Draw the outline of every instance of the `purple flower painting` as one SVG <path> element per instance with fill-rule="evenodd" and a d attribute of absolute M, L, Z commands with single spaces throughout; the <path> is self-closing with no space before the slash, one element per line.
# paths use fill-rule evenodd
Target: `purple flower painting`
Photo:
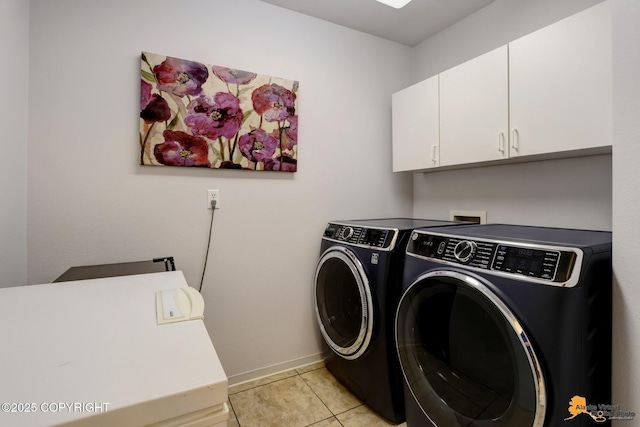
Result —
<path fill-rule="evenodd" d="M 298 82 L 225 67 L 144 52 L 141 56 L 140 141 L 140 165 L 150 165 L 293 172 L 297 172 L 298 132 Z"/>

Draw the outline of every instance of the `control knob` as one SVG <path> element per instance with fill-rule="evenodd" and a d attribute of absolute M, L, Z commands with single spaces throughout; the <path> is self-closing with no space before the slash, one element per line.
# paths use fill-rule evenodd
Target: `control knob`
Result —
<path fill-rule="evenodd" d="M 461 241 L 455 246 L 454 251 L 454 255 L 456 259 L 463 263 L 468 261 L 473 258 L 476 252 L 477 248 L 477 244 L 473 241 Z"/>
<path fill-rule="evenodd" d="M 347 240 L 353 235 L 354 231 L 355 230 L 351 227 L 347 226 L 342 229 L 341 235 L 342 239 Z"/>

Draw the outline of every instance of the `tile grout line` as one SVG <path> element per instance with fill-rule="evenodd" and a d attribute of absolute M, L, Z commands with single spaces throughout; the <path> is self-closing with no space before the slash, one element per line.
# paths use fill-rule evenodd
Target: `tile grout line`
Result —
<path fill-rule="evenodd" d="M 284 378 L 277 379 L 245 389 L 235 393 L 228 395 L 228 402 L 234 412 L 235 417 L 238 427 L 242 427 L 242 426 L 239 420 L 238 415 L 234 408 L 231 402 L 230 396 L 239 394 L 265 386 L 289 379 L 290 379 L 300 375 L 296 372 L 295 374 Z"/>
<path fill-rule="evenodd" d="M 234 414 L 238 427 L 242 427 L 230 398 L 231 396 L 243 393 L 254 389 L 297 377 L 299 377 L 303 382 L 305 384 L 332 415 L 329 417 L 315 422 L 316 423 L 335 418 L 338 423 L 343 426 L 333 413 L 327 406 L 325 403 L 307 381 L 303 378 L 301 373 L 295 368 L 290 370 L 294 374 L 286 377 L 276 379 L 259 384 L 237 392 L 228 394 L 228 402 Z M 323 368 L 325 366 L 305 371 L 304 373 L 316 371 Z M 267 380 L 269 376 L 263 378 L 263 380 Z M 311 424 L 304 427 L 309 427 Z"/>
<path fill-rule="evenodd" d="M 241 427 L 241 425 L 237 416 L 237 414 L 229 398 L 228 400 L 228 404 L 233 412 L 234 417 L 238 426 L 239 427 Z"/>
<path fill-rule="evenodd" d="M 366 404 L 359 399 L 360 404 L 352 408 L 350 408 L 338 413 L 334 413 L 327 405 L 314 389 L 311 383 L 308 382 L 302 375 L 303 374 L 297 373 L 301 378 L 329 411 L 332 415 L 332 417 L 326 419 L 335 418 L 338 423 L 342 426 L 344 426 L 341 421 L 337 418 L 338 416 L 346 413 L 360 407 L 366 406 Z M 320 367 L 306 372 L 304 373 L 311 372 L 327 367 Z M 347 388 L 347 391 L 351 392 Z M 323 421 L 325 420 L 320 420 Z"/>
<path fill-rule="evenodd" d="M 311 385 L 302 375 L 298 373 L 298 375 L 307 386 L 331 414 L 332 414 L 331 417 L 326 418 L 322 420 L 317 421 L 316 423 L 331 419 L 335 419 L 338 423 L 340 426 L 344 427 L 342 423 L 338 420 L 337 415 L 332 411 L 318 394 L 316 391 Z M 311 372 L 322 368 L 319 368 L 312 370 L 304 373 Z M 308 427 L 310 426 L 305 426 Z"/>
<path fill-rule="evenodd" d="M 256 385 L 240 391 L 233 393 L 229 393 L 229 395 L 233 395 L 245 392 L 246 391 L 252 390 L 260 387 L 278 382 L 284 380 L 295 377 L 296 375 L 300 375 L 294 370 L 295 374 L 282 378 L 274 379 L 274 380 L 263 383 L 257 384 Z M 266 380 L 271 377 L 269 376 L 265 377 L 261 379 L 255 380 L 256 381 Z M 237 384 L 239 385 L 235 385 L 232 387 L 237 387 L 243 384 Z M 279 374 L 277 374 L 272 375 L 275 376 Z M 286 371 L 284 372 L 288 372 L 290 371 Z"/>
<path fill-rule="evenodd" d="M 327 366 L 319 366 L 319 367 L 301 372 L 296 367 L 279 375 L 289 372 L 292 374 L 279 379 L 269 380 L 270 375 L 261 379 L 267 382 L 257 384 L 246 389 L 233 393 L 229 393 L 228 402 L 235 417 L 238 427 L 242 427 L 236 411 L 231 402 L 231 396 L 241 394 L 245 392 L 286 380 L 299 377 L 328 411 L 332 416 L 317 421 L 304 427 L 308 427 L 321 422 L 329 420 L 335 420 L 341 427 L 345 426 L 337 417 L 355 409 L 366 405 L 362 402 L 356 406 L 343 411 L 337 414 L 332 411 L 316 391 L 313 387 L 311 383 L 304 378 L 303 375 L 312 372 L 325 368 Z M 272 376 L 276 376 L 280 374 L 275 374 Z"/>

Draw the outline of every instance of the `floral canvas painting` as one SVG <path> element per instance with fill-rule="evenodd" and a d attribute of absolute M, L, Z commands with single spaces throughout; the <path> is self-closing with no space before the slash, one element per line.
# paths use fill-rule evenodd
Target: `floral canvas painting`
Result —
<path fill-rule="evenodd" d="M 141 56 L 140 153 L 140 165 L 151 165 L 296 172 L 298 145 L 298 82 L 225 67 L 144 52 Z"/>

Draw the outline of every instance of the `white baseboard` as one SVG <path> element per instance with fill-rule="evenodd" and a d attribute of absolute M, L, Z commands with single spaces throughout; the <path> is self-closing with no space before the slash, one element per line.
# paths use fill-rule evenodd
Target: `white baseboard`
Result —
<path fill-rule="evenodd" d="M 250 381 L 251 381 L 289 370 L 299 368 L 322 361 L 326 358 L 326 353 L 319 353 L 313 355 L 307 356 L 282 363 L 235 375 L 228 378 L 229 387 Z"/>

